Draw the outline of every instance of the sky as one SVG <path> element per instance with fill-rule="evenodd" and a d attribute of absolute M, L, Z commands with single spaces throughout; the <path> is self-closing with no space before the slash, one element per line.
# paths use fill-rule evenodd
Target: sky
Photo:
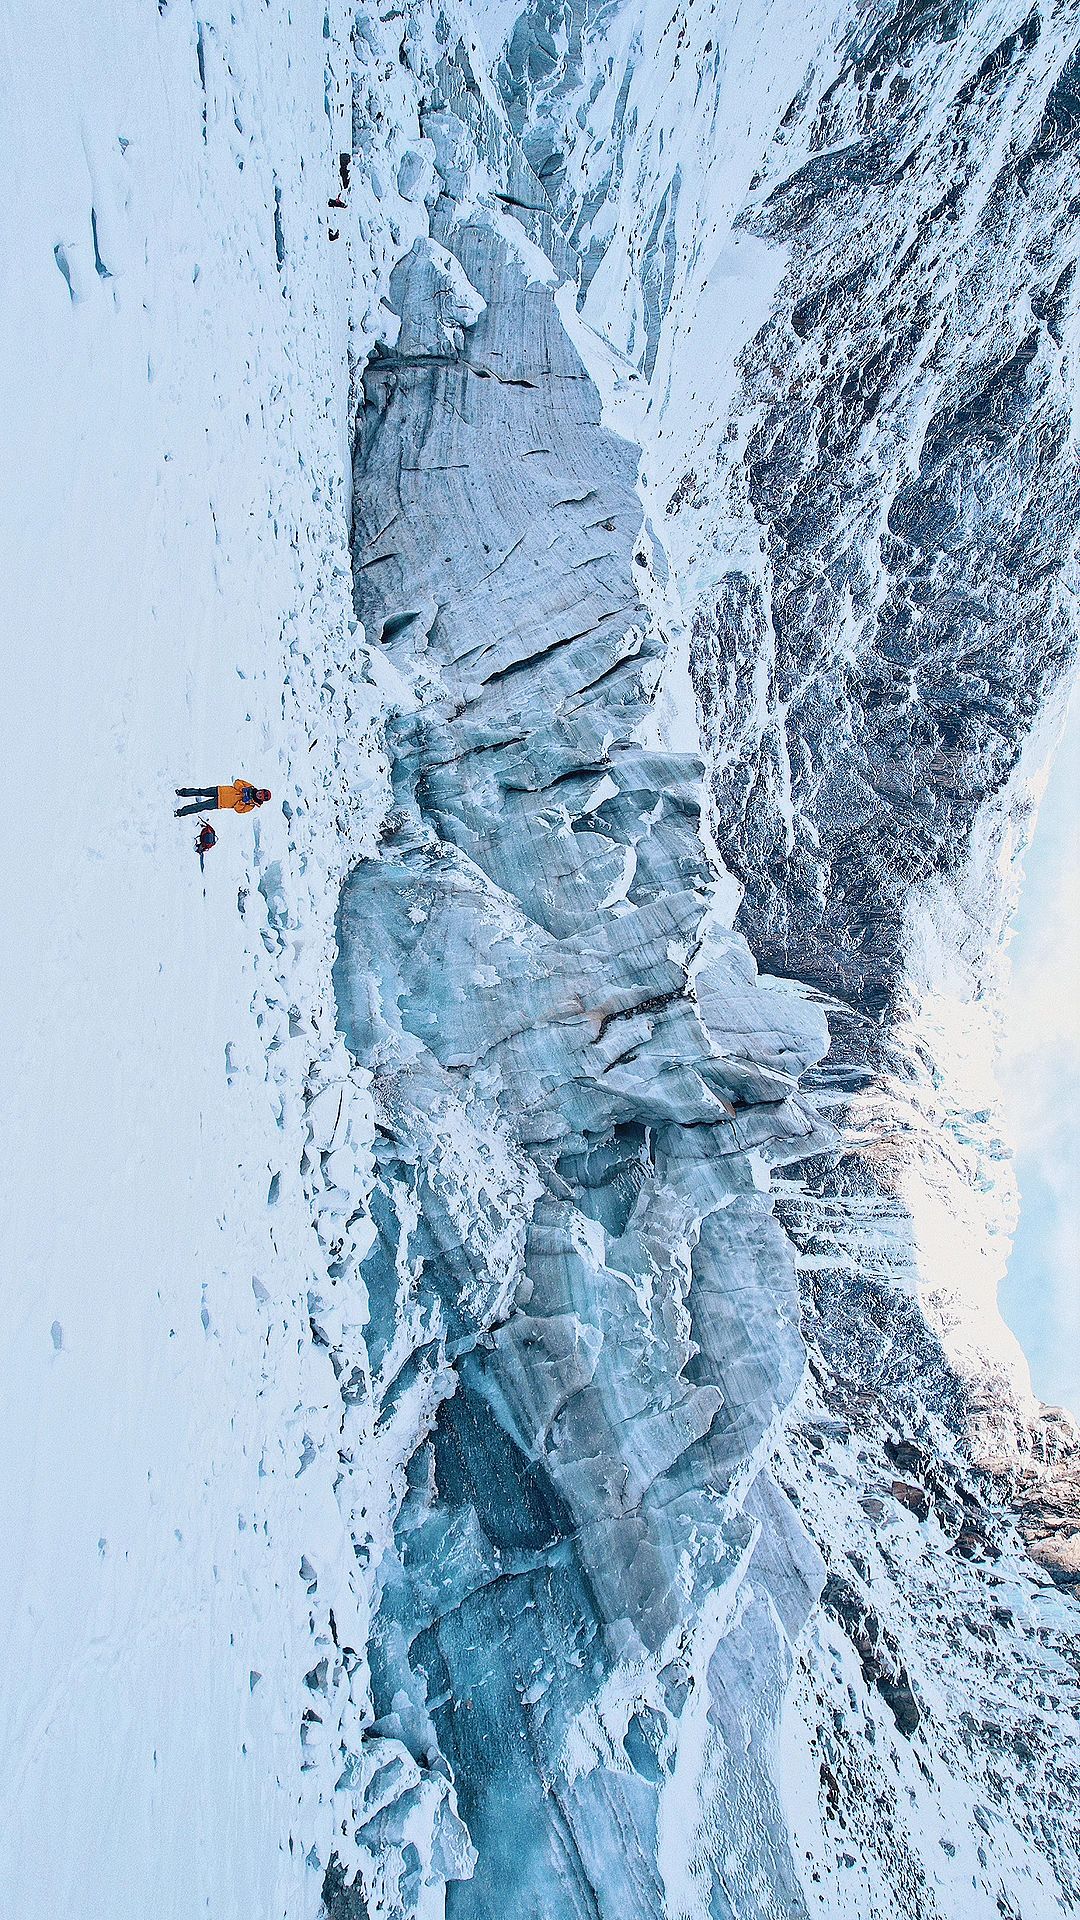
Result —
<path fill-rule="evenodd" d="M 1046 789 L 1029 851 L 1010 956 L 1013 972 L 1006 1008 L 1006 1038 L 1001 1070 L 1007 1128 L 1015 1144 L 1021 1207 L 1018 1228 L 1000 1300 L 1003 1316 L 1022 1342 L 1030 1363 L 1034 1388 L 1045 1401 L 1066 1406 L 1080 1418 L 1080 694 L 1075 695 Z"/>

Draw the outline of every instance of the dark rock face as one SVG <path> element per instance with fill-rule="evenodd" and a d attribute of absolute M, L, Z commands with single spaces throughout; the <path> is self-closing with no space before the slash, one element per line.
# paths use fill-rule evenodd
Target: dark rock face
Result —
<path fill-rule="evenodd" d="M 701 703 L 724 765 L 715 782 L 721 850 L 746 887 L 740 919 L 761 959 L 873 1014 L 890 1005 L 904 961 L 904 919 L 912 886 L 961 866 L 976 816 L 1007 780 L 1034 719 L 1072 654 L 1080 475 L 1064 326 L 1076 273 L 1079 55 L 1069 49 L 1067 16 L 1015 10 L 1015 23 L 985 52 L 976 8 L 950 10 L 902 9 L 874 31 L 855 34 L 835 77 L 804 110 L 816 155 L 771 187 L 785 149 L 767 161 L 758 199 L 740 217 L 746 231 L 791 245 L 791 265 L 768 321 L 744 354 L 742 393 L 733 412 L 740 452 L 727 480 L 763 536 L 762 571 L 729 575 L 719 596 L 694 615 Z M 752 669 L 769 634 L 768 726 L 749 709 Z"/>
<path fill-rule="evenodd" d="M 909 1740 L 920 1724 L 921 1717 L 908 1674 L 877 1617 L 865 1605 L 856 1589 L 837 1574 L 830 1574 L 821 1597 L 822 1606 L 840 1625 L 857 1654 L 865 1683 L 875 1688 L 887 1705 L 900 1732 Z"/>

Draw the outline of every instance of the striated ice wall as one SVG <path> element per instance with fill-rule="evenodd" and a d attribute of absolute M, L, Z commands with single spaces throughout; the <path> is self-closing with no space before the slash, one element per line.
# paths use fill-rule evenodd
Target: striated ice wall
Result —
<path fill-rule="evenodd" d="M 356 608 L 411 688 L 391 728 L 395 800 L 380 858 L 354 869 L 341 900 L 338 994 L 347 1043 L 373 1069 L 379 1105 L 377 1242 L 362 1270 L 372 1308 L 373 1388 L 389 1412 L 405 1387 L 423 1390 L 432 1425 L 412 1458 L 371 1654 L 377 1729 L 403 1739 L 418 1760 L 445 1755 L 480 1863 L 448 1910 L 489 1915 L 664 1912 L 676 1880 L 708 1877 L 723 1857 L 776 1915 L 797 1901 L 767 1767 L 768 1723 L 818 1582 L 816 1563 L 762 1467 L 771 1432 L 802 1373 L 791 1256 L 764 1192 L 769 1165 L 807 1151 L 815 1130 L 794 1089 L 827 1037 L 817 1009 L 760 981 L 742 937 L 704 924 L 710 881 L 698 832 L 701 764 L 637 744 L 660 649 L 634 585 L 640 518 L 633 449 L 602 428 L 598 395 L 567 336 L 552 295 L 498 204 L 469 206 L 477 139 L 457 102 L 424 118 L 437 175 L 431 231 L 393 276 L 397 339 L 370 363 L 355 474 Z M 698 1778 L 730 1798 L 730 1816 L 706 1835 Z M 703 1834 L 689 1859 L 673 1836 L 698 1805 Z M 727 1738 L 707 1730 L 710 1705 L 722 1694 Z"/>
<path fill-rule="evenodd" d="M 627 3 L 415 15 L 400 44 L 423 105 L 397 184 L 427 221 L 394 273 L 381 344 L 364 369 L 353 478 L 355 606 L 389 692 L 393 800 L 378 855 L 352 870 L 341 897 L 336 993 L 345 1041 L 370 1078 L 376 1126 L 363 1366 L 337 1364 L 345 1405 L 364 1405 L 388 1493 L 354 1543 L 374 1582 L 369 1719 L 341 1777 L 366 1811 L 324 1884 L 330 1920 L 364 1915 L 689 1916 L 1057 1914 L 1076 1893 L 1076 1439 L 970 1344 L 974 1291 L 927 1244 L 925 1197 L 951 1218 L 979 1279 L 981 1222 L 996 1219 L 994 1118 L 957 1074 L 926 982 L 949 975 L 953 1023 L 982 1021 L 1023 800 L 1023 741 L 1070 659 L 1077 470 L 1070 183 L 1078 121 L 1069 9 L 873 7 L 851 16 Z"/>

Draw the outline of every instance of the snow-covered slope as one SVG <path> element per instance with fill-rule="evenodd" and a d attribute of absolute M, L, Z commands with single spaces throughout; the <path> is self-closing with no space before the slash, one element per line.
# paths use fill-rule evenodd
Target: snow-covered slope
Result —
<path fill-rule="evenodd" d="M 306 1567 L 339 1568 L 341 1635 L 362 1642 L 366 1623 L 347 1609 L 353 1552 L 337 1512 L 334 1371 L 310 1333 L 309 1285 L 336 1230 L 312 1143 L 328 1125 L 309 1096 L 332 1083 L 340 1135 L 366 1144 L 371 1128 L 338 1033 L 330 979 L 336 875 L 370 843 L 385 781 L 374 687 L 355 684 L 337 714 L 327 704 L 341 661 L 356 670 L 348 547 L 350 360 L 393 242 L 386 221 L 328 244 L 325 213 L 352 130 L 351 20 L 340 6 L 293 25 L 287 8 L 117 4 L 88 9 L 15 4 L 0 11 L 4 170 L 0 376 L 4 471 L 0 534 L 4 586 L 3 755 L 9 878 L 3 946 L 3 1143 L 2 1598 L 0 1906 L 10 1916 L 244 1915 L 312 1911 L 321 1877 L 303 1858 L 331 1817 L 300 1747 L 319 1613 Z M 194 822 L 173 820 L 174 788 L 239 772 L 266 779 L 276 804 L 252 823 L 227 815 L 202 879 L 192 848 Z"/>
<path fill-rule="evenodd" d="M 19 853 L 7 964 L 4 1250 L 14 1276 L 4 1377 L 6 1591 L 1 1886 L 11 1912 L 58 1915 L 598 1916 L 1054 1916 L 1080 1898 L 1074 1810 L 1078 1780 L 1077 1431 L 1036 1406 L 992 1306 L 1011 1200 L 990 1083 L 998 943 L 1033 773 L 1071 653 L 1075 557 L 1075 13 L 989 5 L 805 8 L 633 0 L 367 12 L 115 3 L 59 30 L 45 8 L 10 10 L 2 414 L 13 474 L 0 533 L 11 613 L 6 752 Z M 225 825 L 201 880 L 171 788 L 241 772 L 271 784 L 274 808 Z"/>

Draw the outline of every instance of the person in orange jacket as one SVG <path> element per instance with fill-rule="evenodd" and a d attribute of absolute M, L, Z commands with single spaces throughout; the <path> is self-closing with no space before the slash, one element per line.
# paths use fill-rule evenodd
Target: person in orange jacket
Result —
<path fill-rule="evenodd" d="M 207 810 L 231 809 L 244 814 L 271 800 L 271 790 L 258 788 L 245 778 L 237 776 L 231 785 L 198 787 L 193 789 L 176 789 L 177 797 L 189 800 L 190 804 L 175 809 L 176 817 L 194 814 Z"/>

